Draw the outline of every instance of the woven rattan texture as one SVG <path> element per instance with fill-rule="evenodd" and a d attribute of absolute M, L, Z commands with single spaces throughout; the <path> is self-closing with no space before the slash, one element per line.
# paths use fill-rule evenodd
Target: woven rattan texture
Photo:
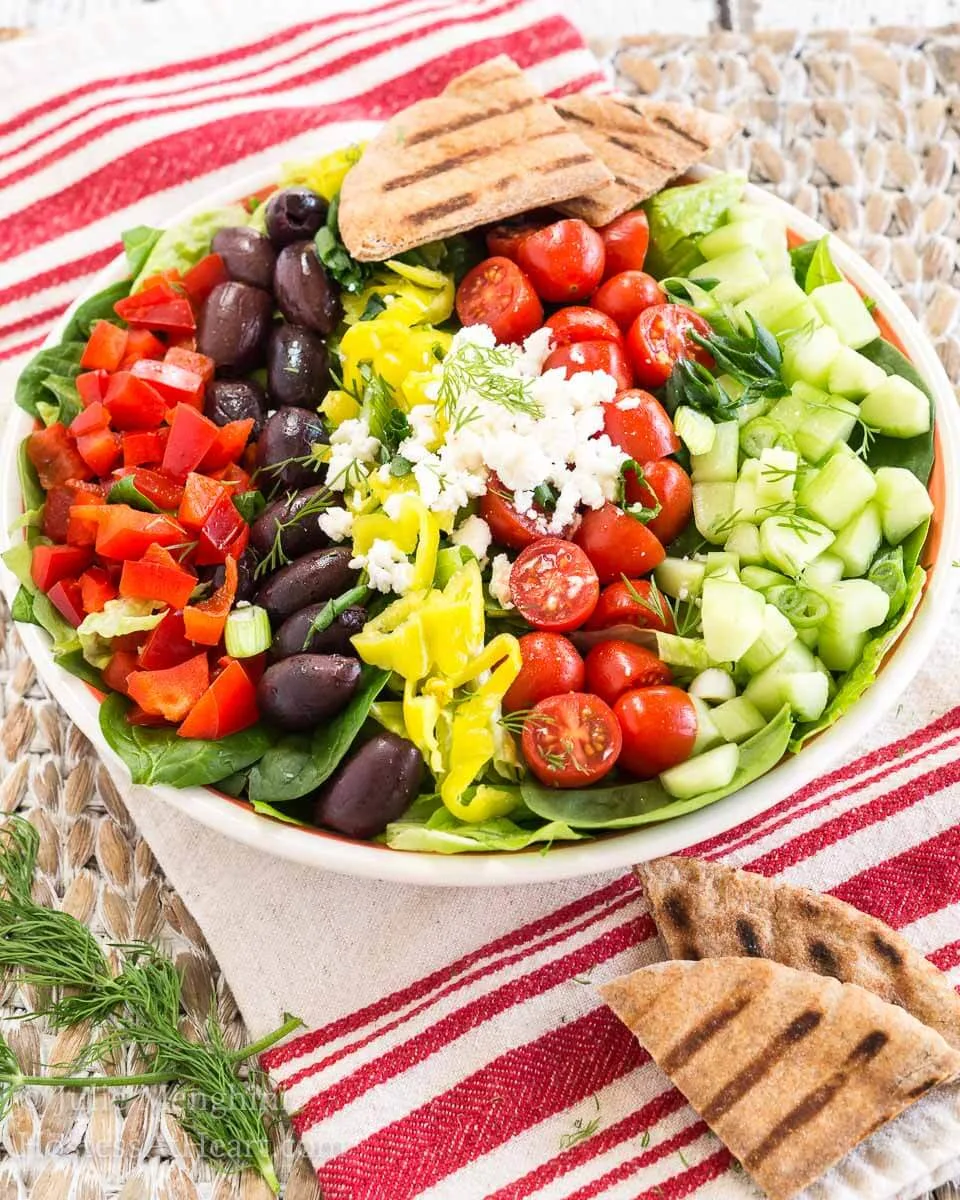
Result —
<path fill-rule="evenodd" d="M 954 382 L 960 377 L 960 283 L 957 268 L 958 125 L 959 27 L 928 33 L 891 30 L 869 36 L 841 34 L 719 34 L 709 40 L 659 37 L 597 48 L 608 58 L 623 89 L 697 103 L 738 116 L 747 135 L 728 149 L 723 165 L 749 170 L 751 177 L 820 219 L 863 253 L 896 287 L 932 337 Z M 158 938 L 186 971 L 187 1022 L 199 1022 L 214 1001 L 239 1043 L 242 1024 L 197 926 L 160 875 L 148 847 L 138 836 L 117 793 L 87 744 L 40 686 L 5 613 L 0 615 L 0 812 L 26 812 L 42 834 L 39 895 L 86 921 L 105 939 Z M 194 1197 L 253 1200 L 269 1193 L 253 1178 L 225 1181 L 198 1160 L 165 1106 L 161 1088 L 134 1094 L 35 1092 L 21 1099 L 0 1136 L 0 1200 L 190 1200 Z M 70 1057 L 71 1047 L 56 1045 L 40 1024 L 9 1020 L 31 1000 L 8 987 L 0 993 L 1 1027 L 25 1069 Z M 317 1194 L 308 1164 L 286 1140 L 277 1147 L 288 1200 L 309 1200 Z M 959 1193 L 948 1186 L 938 1191 L 936 1200 L 953 1200 Z"/>

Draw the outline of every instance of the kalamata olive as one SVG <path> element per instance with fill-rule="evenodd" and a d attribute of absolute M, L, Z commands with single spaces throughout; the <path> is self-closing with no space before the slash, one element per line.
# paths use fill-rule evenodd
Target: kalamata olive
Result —
<path fill-rule="evenodd" d="M 355 655 L 350 638 L 361 631 L 367 619 L 367 613 L 362 607 L 354 606 L 346 609 L 323 631 L 311 632 L 315 619 L 326 607 L 326 603 L 316 603 L 307 607 L 287 618 L 276 632 L 271 650 L 272 657 L 279 659 L 302 653 Z"/>
<path fill-rule="evenodd" d="M 267 609 L 274 626 L 305 606 L 333 598 L 354 585 L 360 572 L 348 565 L 353 553 L 348 546 L 314 550 L 277 571 L 258 591 L 255 602 Z"/>
<path fill-rule="evenodd" d="M 387 825 L 401 816 L 419 792 L 423 776 L 424 766 L 422 755 L 413 743 L 391 732 L 383 732 L 375 735 L 343 763 L 313 797 L 315 822 L 346 836 L 359 839 L 370 839 L 383 832 Z"/>
<path fill-rule="evenodd" d="M 326 443 L 329 438 L 319 413 L 299 407 L 285 406 L 277 410 L 265 423 L 257 448 L 258 484 L 267 494 L 307 487 L 322 482 L 327 468 L 311 458 L 311 445 L 318 443 Z"/>
<path fill-rule="evenodd" d="M 233 421 L 254 418 L 254 424 L 251 437 L 256 438 L 260 436 L 267 418 L 267 399 L 264 390 L 253 380 L 243 380 L 217 379 L 207 385 L 205 393 L 204 414 L 217 425 L 223 426 Z"/>
<path fill-rule="evenodd" d="M 200 314 L 197 342 L 198 351 L 212 358 L 219 370 L 232 374 L 239 374 L 257 367 L 262 362 L 264 349 L 272 318 L 273 300 L 267 291 L 244 283 L 229 281 L 216 286 L 207 297 Z"/>
<path fill-rule="evenodd" d="M 271 197 L 266 207 L 265 220 L 267 233 L 275 246 L 280 249 L 296 241 L 313 238 L 325 221 L 328 213 L 328 202 L 313 190 L 303 186 L 285 188 Z"/>
<path fill-rule="evenodd" d="M 285 729 L 294 731 L 310 729 L 341 710 L 349 701 L 356 690 L 361 672 L 360 662 L 355 658 L 338 655 L 299 654 L 276 662 L 267 668 L 257 685 L 257 702 L 262 715 Z"/>
<path fill-rule="evenodd" d="M 317 406 L 331 385 L 328 356 L 324 341 L 312 330 L 289 324 L 282 324 L 272 330 L 267 343 L 267 387 L 274 406 Z"/>
<path fill-rule="evenodd" d="M 279 253 L 274 274 L 274 292 L 279 309 L 288 322 L 328 335 L 335 329 L 342 315 L 342 309 L 337 288 L 329 279 L 312 242 L 300 241 L 284 247 Z"/>
<path fill-rule="evenodd" d="M 236 601 L 252 601 L 258 585 L 255 575 L 258 560 L 252 550 L 246 549 L 237 561 L 237 572 L 238 576 Z M 222 563 L 209 567 L 198 568 L 198 574 L 201 581 L 210 581 L 212 591 L 216 590 L 225 582 L 225 567 Z"/>
<path fill-rule="evenodd" d="M 329 539 L 320 526 L 320 519 L 324 511 L 317 501 L 325 501 L 328 495 L 325 486 L 316 486 L 297 493 L 289 498 L 285 497 L 268 506 L 251 526 L 250 544 L 261 557 L 270 554 L 279 535 L 281 550 L 287 560 L 297 558 L 309 551 L 329 544 Z M 291 521 L 305 507 L 308 513 L 301 520 Z"/>
<path fill-rule="evenodd" d="M 261 233 L 248 227 L 239 226 L 220 229 L 212 238 L 211 249 L 222 257 L 229 278 L 269 291 L 272 287 L 273 272 L 276 260 L 276 252 L 269 239 Z"/>

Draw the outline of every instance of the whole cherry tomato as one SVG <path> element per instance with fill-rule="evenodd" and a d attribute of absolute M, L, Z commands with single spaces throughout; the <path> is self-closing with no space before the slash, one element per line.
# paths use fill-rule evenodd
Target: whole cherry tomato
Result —
<path fill-rule="evenodd" d="M 535 232 L 557 218 L 556 213 L 549 210 L 535 210 L 515 218 L 496 223 L 488 227 L 484 235 L 488 252 L 492 256 L 501 256 L 516 261 L 517 248 L 522 240 L 531 233 Z"/>
<path fill-rule="evenodd" d="M 590 302 L 594 307 L 612 318 L 621 330 L 627 331 L 641 312 L 652 305 L 666 303 L 666 295 L 653 277 L 642 271 L 631 270 L 621 272 L 606 279 L 591 298 Z"/>
<path fill-rule="evenodd" d="M 599 697 L 580 692 L 549 697 L 538 704 L 525 722 L 521 739 L 523 754 L 532 772 L 544 784 L 559 787 L 581 787 L 596 782 L 610 771 L 617 761 L 622 742 L 620 726 L 611 708 Z"/>
<path fill-rule="evenodd" d="M 485 324 L 491 328 L 499 343 L 519 343 L 542 325 L 543 309 L 530 281 L 515 263 L 504 257 L 493 257 L 485 260 L 469 271 L 460 284 L 456 294 L 456 312 L 463 326 Z"/>
<path fill-rule="evenodd" d="M 629 388 L 633 381 L 632 372 L 621 344 L 611 341 L 591 340 L 558 347 L 549 354 L 543 364 L 543 371 L 558 368 L 564 369 L 566 378 L 583 371 L 602 371 L 614 378 L 618 392 Z"/>
<path fill-rule="evenodd" d="M 654 686 L 672 683 L 673 676 L 669 666 L 660 660 L 653 651 L 631 642 L 615 639 L 597 644 L 588 653 L 585 662 L 586 685 L 589 691 L 599 696 L 607 703 L 612 706 L 623 693 L 631 689 Z"/>
<path fill-rule="evenodd" d="M 614 712 L 621 728 L 622 740 L 620 763 L 625 769 L 642 778 L 650 778 L 689 758 L 696 739 L 698 723 L 695 706 L 687 693 L 675 686 L 655 686 L 636 689 L 626 692 L 615 703 Z"/>
<path fill-rule="evenodd" d="M 642 521 L 624 512 L 612 503 L 607 503 L 600 509 L 588 510 L 584 515 L 574 537 L 575 542 L 582 549 L 593 565 L 601 583 L 610 583 L 623 575 L 636 576 L 648 573 L 661 563 L 666 555 L 663 546 Z"/>
<path fill-rule="evenodd" d="M 597 340 L 610 341 L 623 346 L 623 335 L 615 321 L 595 308 L 583 306 L 570 306 L 558 310 L 544 323 L 552 332 L 552 345 L 556 348 L 575 343 Z"/>
<path fill-rule="evenodd" d="M 529 709 L 547 697 L 573 691 L 582 691 L 584 683 L 584 661 L 569 639 L 559 634 L 547 632 L 533 632 L 518 638 L 522 665 L 519 673 L 503 698 L 502 707 L 507 712 Z"/>
<path fill-rule="evenodd" d="M 605 278 L 610 277 L 624 271 L 642 269 L 649 244 L 649 225 L 645 211 L 637 209 L 620 215 L 598 231 L 603 241 L 606 257 Z"/>
<path fill-rule="evenodd" d="M 480 516 L 488 523 L 494 543 L 516 549 L 522 549 L 536 540 L 545 536 L 544 527 L 540 526 L 536 518 L 520 512 L 514 507 L 512 494 L 494 474 L 487 480 L 487 489 L 479 502 Z M 535 504 L 533 509 L 545 516 L 540 508 Z"/>
<path fill-rule="evenodd" d="M 593 613 L 600 589 L 596 571 L 584 551 L 574 543 L 555 537 L 547 537 L 535 542 L 524 549 L 512 565 L 510 576 L 511 598 L 521 616 L 536 628 L 553 632 L 566 632 L 580 626 Z"/>
<path fill-rule="evenodd" d="M 702 316 L 686 306 L 678 304 L 660 304 L 645 309 L 628 330 L 627 345 L 636 378 L 642 386 L 652 388 L 660 387 L 666 382 L 676 361 L 682 357 L 695 359 L 707 366 L 713 365 L 713 358 L 689 337 L 692 331 L 706 337 L 711 333 L 710 327 Z"/>
<path fill-rule="evenodd" d="M 676 453 L 680 446 L 671 418 L 657 399 L 648 392 L 641 389 L 630 389 L 621 392 L 610 402 L 604 406 L 604 431 L 614 444 L 618 446 L 636 462 L 644 463 Z"/>
<path fill-rule="evenodd" d="M 623 624 L 642 629 L 674 633 L 676 628 L 671 611 L 664 596 L 651 581 L 643 579 L 630 579 L 613 583 L 603 590 L 592 615 L 585 625 L 586 630 L 608 629 Z"/>
<path fill-rule="evenodd" d="M 588 297 L 598 286 L 603 276 L 605 263 L 604 244 L 599 233 L 580 219 L 563 219 L 526 236 L 517 246 L 517 263 L 527 274 L 540 298 L 551 303 L 571 303 Z"/>
<path fill-rule="evenodd" d="M 629 470 L 624 474 L 626 499 L 631 503 L 638 503 L 649 508 L 655 507 L 654 501 L 660 502 L 661 510 L 658 515 L 647 523 L 647 528 L 666 546 L 676 538 L 687 526 L 692 516 L 692 484 L 690 478 L 677 461 L 667 458 L 643 464 L 643 482 L 638 481 L 635 474 Z"/>

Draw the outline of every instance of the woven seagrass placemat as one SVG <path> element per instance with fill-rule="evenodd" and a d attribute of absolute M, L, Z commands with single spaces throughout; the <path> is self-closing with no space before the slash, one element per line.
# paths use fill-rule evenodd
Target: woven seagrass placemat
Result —
<path fill-rule="evenodd" d="M 960 274 L 957 261 L 960 128 L 960 25 L 935 31 L 885 30 L 869 34 L 718 34 L 710 39 L 657 37 L 599 46 L 623 90 L 694 102 L 736 115 L 747 134 L 728 149 L 723 165 L 749 170 L 752 177 L 824 222 L 861 251 L 897 288 L 935 342 L 952 379 L 960 377 Z M 93 751 L 40 685 L 4 609 L 0 618 L 0 812 L 23 812 L 42 835 L 38 896 L 86 921 L 105 940 L 157 939 L 168 948 L 184 972 L 185 1023 L 198 1025 L 215 1003 L 237 1045 L 244 1034 L 233 1001 L 196 925 L 165 881 Z M 198 1159 L 165 1105 L 162 1088 L 134 1093 L 36 1091 L 21 1098 L 0 1132 L 0 1200 L 222 1200 L 267 1197 L 267 1189 L 252 1177 L 224 1180 Z M 68 1060 L 80 1047 L 57 1045 L 41 1024 L 12 1021 L 32 997 L 0 986 L 0 1028 L 28 1073 L 44 1062 Z M 289 1200 L 308 1200 L 318 1194 L 308 1162 L 278 1133 L 278 1163 Z M 937 1200 L 960 1196 L 950 1185 L 938 1191 Z"/>

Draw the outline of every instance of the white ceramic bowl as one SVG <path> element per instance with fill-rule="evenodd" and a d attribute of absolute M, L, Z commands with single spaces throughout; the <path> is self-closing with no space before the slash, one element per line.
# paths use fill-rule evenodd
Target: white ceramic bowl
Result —
<path fill-rule="evenodd" d="M 960 544 L 960 474 L 943 470 L 943 497 L 938 506 L 939 542 L 922 601 L 911 626 L 888 657 L 877 682 L 850 712 L 796 756 L 786 758 L 776 769 L 725 800 L 682 818 L 589 841 L 555 845 L 548 853 L 438 855 L 400 852 L 258 817 L 244 805 L 205 788 L 176 789 L 162 785 L 152 789 L 158 800 L 168 803 L 228 837 L 286 859 L 347 874 L 420 885 L 493 886 L 562 879 L 616 868 L 682 849 L 723 832 L 759 814 L 828 769 L 839 758 L 851 751 L 894 703 L 918 669 L 947 618 L 960 574 L 951 568 L 952 548 Z M 954 392 L 932 346 L 902 302 L 874 270 L 838 239 L 832 245 L 838 267 L 876 303 L 935 395 L 939 462 L 960 463 L 960 424 Z M 103 757 L 126 772 L 99 732 L 97 700 L 83 683 L 54 665 L 48 635 L 33 625 L 20 625 L 19 632 L 44 684 Z M 15 463 L 18 444 L 32 429 L 32 418 L 12 405 L 0 450 L 4 478 L 0 497 L 0 537 L 9 543 L 8 529 L 22 510 Z M 816 222 L 770 194 L 750 186 L 748 199 L 771 207 L 802 239 L 820 238 L 827 232 Z M 271 173 L 263 172 L 240 180 L 177 215 L 173 222 L 257 191 L 273 182 Z M 369 134 L 369 129 L 351 127 L 349 134 L 327 130 L 317 141 L 318 153 Z M 120 256 L 97 276 L 87 295 L 125 277 L 125 263 Z M 18 583 L 4 565 L 0 582 L 11 603 Z M 46 344 L 56 344 L 69 317 L 67 312 L 51 332 Z"/>

